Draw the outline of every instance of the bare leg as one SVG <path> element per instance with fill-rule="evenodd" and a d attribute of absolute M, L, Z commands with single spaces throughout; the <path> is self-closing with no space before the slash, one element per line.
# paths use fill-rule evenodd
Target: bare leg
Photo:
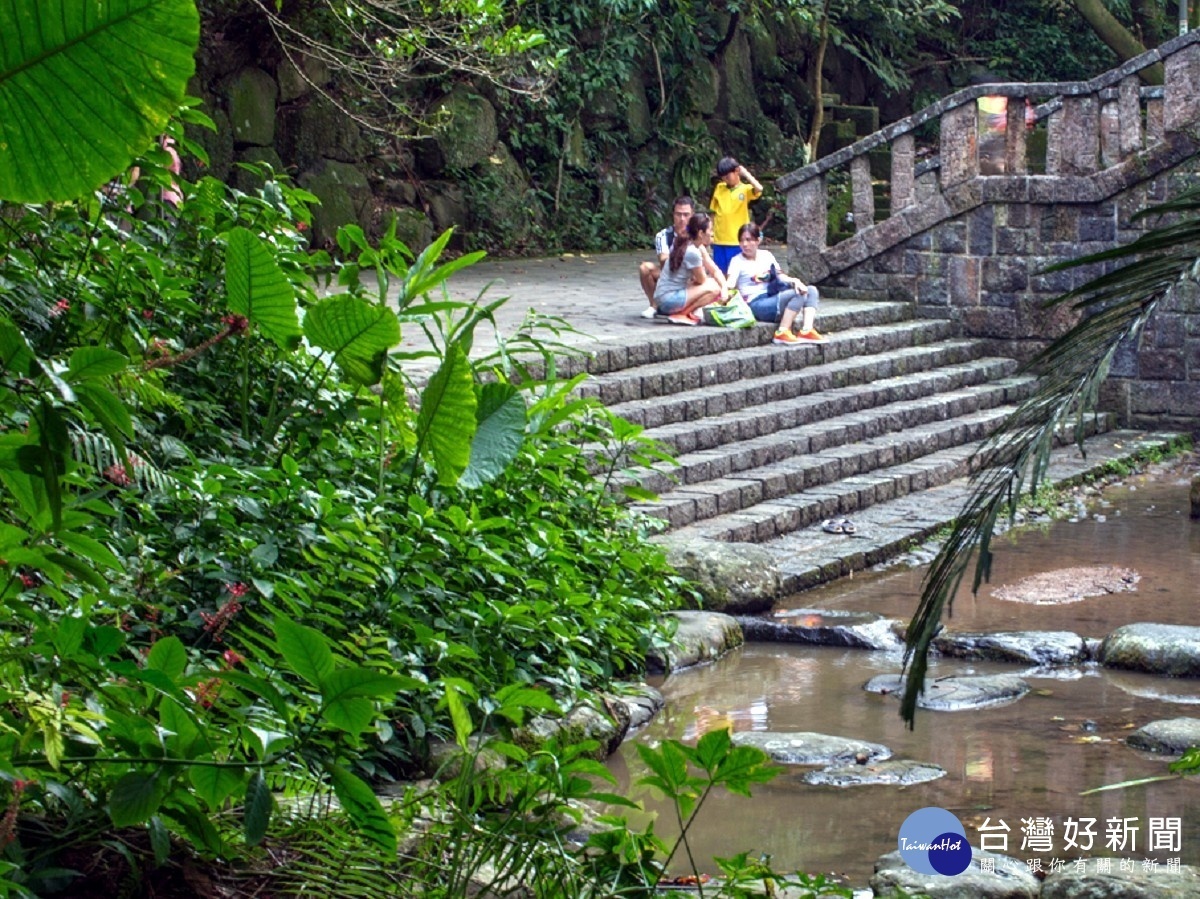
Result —
<path fill-rule="evenodd" d="M 804 308 L 803 322 L 801 330 L 806 332 L 814 330 L 816 309 L 812 305 Z"/>
<path fill-rule="evenodd" d="M 653 263 L 649 262 L 642 262 L 639 267 L 639 275 L 641 286 L 649 302 L 653 305 L 653 298 L 655 289 L 660 273 L 659 267 Z"/>
<path fill-rule="evenodd" d="M 797 314 L 797 311 L 792 309 L 785 309 L 778 326 L 777 331 L 782 332 L 791 331 Z M 810 311 L 815 315 L 815 310 L 805 309 L 805 318 L 810 319 Z"/>

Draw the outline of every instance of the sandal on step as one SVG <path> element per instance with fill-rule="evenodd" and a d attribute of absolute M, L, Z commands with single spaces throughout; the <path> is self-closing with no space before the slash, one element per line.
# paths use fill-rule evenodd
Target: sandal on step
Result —
<path fill-rule="evenodd" d="M 845 533 L 843 523 L 832 519 L 828 519 L 823 522 L 822 526 L 822 530 L 831 534 L 841 534 Z"/>
<path fill-rule="evenodd" d="M 849 535 L 853 535 L 858 531 L 856 526 L 850 519 L 842 519 L 839 523 L 842 533 Z"/>

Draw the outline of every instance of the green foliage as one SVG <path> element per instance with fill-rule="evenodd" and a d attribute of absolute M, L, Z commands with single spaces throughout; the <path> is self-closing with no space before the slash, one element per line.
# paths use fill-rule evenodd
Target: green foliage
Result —
<path fill-rule="evenodd" d="M 199 21 L 193 0 L 128 0 L 92 6 L 65 0 L 44 0 L 35 4 L 8 4 L 0 9 L 0 32 L 7 36 L 0 50 L 0 198 L 22 202 L 72 199 L 126 169 L 132 155 L 160 133 L 183 99 L 185 87 L 195 68 L 193 59 L 199 36 Z"/>
<path fill-rule="evenodd" d="M 1080 14 L 1068 4 L 1051 3 L 1044 0 L 1024 0 L 1018 4 L 1001 7 L 987 5 L 977 17 L 970 17 L 970 27 L 965 42 L 965 51 L 969 56 L 985 58 L 987 67 L 1002 81 L 1052 82 L 1089 79 L 1116 65 L 1118 61 L 1112 51 L 1100 41 L 1092 29 L 1081 26 Z"/>
<path fill-rule="evenodd" d="M 263 187 L 247 195 L 205 177 L 194 184 L 171 172 L 157 143 L 137 160 L 138 179 L 67 203 L 0 207 L 0 798 L 8 807 L 0 833 L 9 860 L 3 886 L 36 891 L 70 881 L 58 868 L 61 852 L 93 846 L 97 835 L 118 827 L 140 831 L 159 862 L 183 846 L 208 857 L 250 856 L 280 828 L 279 808 L 335 797 L 362 841 L 388 853 L 396 849 L 396 824 L 375 796 L 374 784 L 421 769 L 430 739 L 493 725 L 500 730 L 641 667 L 646 650 L 663 639 L 659 617 L 682 587 L 657 550 L 640 548 L 644 524 L 624 512 L 589 473 L 594 451 L 618 437 L 622 453 L 647 442 L 554 378 L 534 377 L 530 361 L 553 373 L 554 322 L 509 339 L 488 359 L 471 353 L 476 327 L 490 323 L 496 305 L 442 299 L 444 281 L 479 256 L 442 261 L 449 233 L 415 255 L 390 232 L 373 246 L 353 227 L 337 235 L 341 259 L 306 251 L 310 195 L 263 169 Z M 402 327 L 425 332 L 426 348 L 397 353 Z M 419 357 L 432 363 L 433 377 L 417 383 L 400 364 Z M 16 168 L 28 165 L 37 145 L 16 139 L 8 149 Z M 346 292 L 319 300 L 314 285 L 329 271 Z M 181 121 L 204 121 L 186 109 L 165 130 L 188 152 Z M 166 184 L 185 195 L 178 207 L 160 199 Z"/>

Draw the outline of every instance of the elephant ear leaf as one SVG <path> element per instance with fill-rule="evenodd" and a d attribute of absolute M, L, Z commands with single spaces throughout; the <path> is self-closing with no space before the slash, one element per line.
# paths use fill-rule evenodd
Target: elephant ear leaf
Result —
<path fill-rule="evenodd" d="M 284 349 L 298 348 L 301 335 L 294 290 L 275 262 L 265 242 L 246 228 L 237 226 L 227 234 L 225 280 L 227 299 L 230 310 L 244 316 L 266 336 Z"/>
<path fill-rule="evenodd" d="M 523 443 L 526 424 L 526 406 L 520 392 L 511 384 L 493 382 L 484 384 L 480 390 L 476 413 L 477 427 L 471 443 L 469 463 L 459 482 L 461 486 L 468 488 L 478 487 L 494 479 L 501 474 L 516 457 Z"/>
<path fill-rule="evenodd" d="M 335 361 L 350 380 L 365 387 L 381 382 L 387 351 L 400 342 L 400 327 L 396 315 L 391 309 L 344 294 L 340 294 L 321 301 L 307 311 L 304 321 L 304 333 L 312 344 L 333 354 Z"/>
<path fill-rule="evenodd" d="M 442 363 L 422 392 L 417 427 L 418 445 L 427 448 L 437 474 L 439 485 L 455 485 L 470 461 L 472 440 L 477 428 L 476 412 L 478 401 L 475 391 L 473 372 L 465 352 L 458 343 L 449 345 Z"/>
<path fill-rule="evenodd" d="M 194 0 L 112 0 L 103 3 L 74 0 L 38 0 L 34 2 L 0 3 L 0 172 L 0 199 L 33 203 L 77 198 L 124 171 L 138 154 L 145 150 L 180 106 L 193 71 L 199 36 L 199 16 Z"/>

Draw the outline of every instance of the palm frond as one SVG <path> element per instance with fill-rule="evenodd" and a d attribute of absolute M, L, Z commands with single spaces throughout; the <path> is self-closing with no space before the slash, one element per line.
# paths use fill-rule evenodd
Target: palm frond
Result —
<path fill-rule="evenodd" d="M 1160 304 L 1185 285 L 1200 286 L 1200 189 L 1190 190 L 1172 201 L 1142 211 L 1136 219 L 1158 214 L 1169 219 L 1128 245 L 1053 267 L 1057 270 L 1098 264 L 1125 263 L 1048 303 L 1048 307 L 1070 303 L 1083 316 L 1079 322 L 1023 367 L 1041 374 L 1034 394 L 1022 403 L 975 455 L 978 468 L 962 512 L 924 579 L 922 595 L 907 632 L 905 665 L 906 679 L 900 714 L 911 728 L 927 670 L 928 651 L 976 550 L 974 592 L 991 576 L 991 538 L 1002 511 L 1012 517 L 1024 488 L 1034 494 L 1049 464 L 1049 453 L 1073 425 L 1075 440 L 1082 446 L 1086 412 L 1095 408 L 1100 387 L 1107 376 L 1113 356 L 1124 341 L 1134 341 Z"/>

